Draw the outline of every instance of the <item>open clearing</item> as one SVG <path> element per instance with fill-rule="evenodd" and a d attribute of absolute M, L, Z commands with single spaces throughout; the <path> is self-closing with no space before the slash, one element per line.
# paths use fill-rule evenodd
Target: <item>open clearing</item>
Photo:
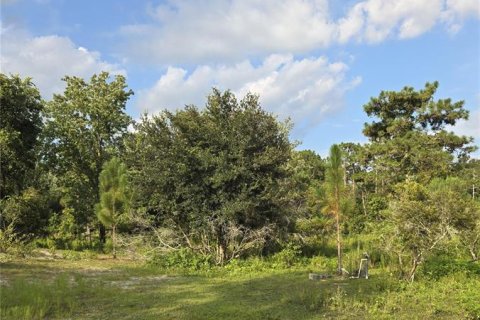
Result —
<path fill-rule="evenodd" d="M 56 259 L 16 260 L 1 264 L 1 319 L 10 319 L 184 319 L 350 319 L 354 317 L 358 319 L 443 319 L 476 318 L 466 311 L 462 304 L 475 303 L 480 297 L 475 288 L 480 282 L 476 279 L 464 279 L 470 285 L 466 287 L 456 280 L 447 280 L 435 287 L 420 285 L 414 287 L 410 285 L 402 286 L 397 282 L 374 274 L 369 280 L 353 280 L 331 279 L 320 281 L 309 281 L 306 270 L 292 270 L 239 274 L 217 273 L 198 275 L 166 274 L 161 270 L 145 267 L 128 260 L 113 260 L 105 258 L 73 261 Z"/>

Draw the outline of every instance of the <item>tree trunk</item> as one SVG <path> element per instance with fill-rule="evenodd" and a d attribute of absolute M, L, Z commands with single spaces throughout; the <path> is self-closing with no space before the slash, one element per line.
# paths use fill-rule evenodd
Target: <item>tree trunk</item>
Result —
<path fill-rule="evenodd" d="M 405 274 L 404 269 L 403 260 L 401 255 L 402 254 L 397 252 L 398 258 L 398 262 L 400 270 L 400 276 L 403 278 Z"/>
<path fill-rule="evenodd" d="M 363 210 L 365 217 L 367 214 L 366 203 L 365 198 L 365 194 L 363 190 L 361 192 L 362 204 Z"/>
<path fill-rule="evenodd" d="M 112 228 L 112 239 L 113 259 L 116 259 L 116 225 L 113 225 Z"/>
<path fill-rule="evenodd" d="M 474 261 L 478 261 L 478 257 L 474 249 L 472 248 L 469 249 L 473 262 Z"/>
<path fill-rule="evenodd" d="M 342 262 L 341 246 L 340 225 L 340 220 L 339 203 L 340 201 L 338 188 L 335 188 L 335 211 L 336 221 L 337 241 L 337 246 L 338 266 L 338 274 L 342 274 L 342 267 L 343 269 Z"/>
<path fill-rule="evenodd" d="M 225 261 L 226 255 L 226 248 L 225 244 L 221 243 L 217 245 L 217 262 L 219 265 L 223 265 Z"/>
<path fill-rule="evenodd" d="M 106 243 L 106 230 L 103 224 L 99 223 L 99 240 L 101 245 L 102 245 Z"/>
<path fill-rule="evenodd" d="M 87 225 L 87 234 L 89 243 L 89 247 L 91 250 L 92 246 L 92 241 L 91 234 L 91 230 L 89 225 Z"/>
<path fill-rule="evenodd" d="M 416 256 L 413 260 L 412 268 L 409 273 L 409 281 L 411 282 L 415 281 L 414 280 L 415 273 L 419 264 L 419 260 Z"/>
<path fill-rule="evenodd" d="M 337 238 L 337 246 L 338 264 L 338 273 L 341 274 L 342 274 L 342 262 L 341 247 L 340 230 L 339 219 L 339 215 L 337 212 L 336 216 L 336 220 Z"/>

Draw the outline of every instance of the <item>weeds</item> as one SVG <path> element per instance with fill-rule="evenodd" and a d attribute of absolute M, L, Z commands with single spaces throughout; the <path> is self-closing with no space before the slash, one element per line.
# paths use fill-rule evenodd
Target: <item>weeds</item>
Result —
<path fill-rule="evenodd" d="M 36 281 L 25 279 L 16 279 L 8 285 L 2 287 L 1 298 L 1 319 L 42 319 L 55 317 L 62 318 L 71 316 L 72 312 L 78 304 L 76 294 L 84 290 L 82 281 L 71 279 L 65 275 L 60 275 L 51 282 L 45 281 Z"/>

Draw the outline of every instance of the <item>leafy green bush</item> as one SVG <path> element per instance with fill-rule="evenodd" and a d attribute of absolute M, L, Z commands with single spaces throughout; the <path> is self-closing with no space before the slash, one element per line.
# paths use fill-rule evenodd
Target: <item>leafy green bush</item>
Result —
<path fill-rule="evenodd" d="M 34 246 L 37 248 L 43 248 L 48 249 L 48 238 L 36 238 L 33 242 Z"/>
<path fill-rule="evenodd" d="M 88 246 L 88 244 L 84 241 L 77 239 L 75 239 L 71 241 L 71 249 L 76 251 L 80 251 L 86 249 Z"/>
<path fill-rule="evenodd" d="M 310 259 L 310 263 L 309 267 L 314 271 L 326 272 L 327 273 L 332 273 L 336 272 L 337 268 L 337 258 L 332 258 L 321 256 L 315 256 Z"/>
<path fill-rule="evenodd" d="M 113 244 L 111 239 L 106 239 L 106 240 L 102 247 L 102 251 L 105 253 L 111 253 L 113 250 Z"/>
<path fill-rule="evenodd" d="M 480 264 L 477 262 L 461 260 L 453 259 L 450 257 L 441 255 L 443 256 L 435 256 L 429 259 L 425 262 L 421 271 L 420 275 L 428 278 L 437 280 L 442 277 L 452 274 L 456 273 L 463 272 L 468 275 L 475 275 L 480 276 Z"/>
<path fill-rule="evenodd" d="M 4 230 L 0 229 L 0 253 L 4 253 L 7 255 L 18 257 L 24 257 L 29 254 L 30 254 L 33 249 L 33 245 L 30 244 L 24 241 L 24 239 L 15 232 L 13 223 L 10 223 Z"/>
<path fill-rule="evenodd" d="M 252 257 L 247 259 L 232 259 L 229 263 L 224 266 L 224 270 L 233 275 L 240 274 L 238 275 L 245 274 L 252 274 L 266 271 L 272 269 L 271 263 L 265 259 L 258 257 Z"/>
<path fill-rule="evenodd" d="M 153 255 L 148 259 L 147 263 L 151 265 L 166 269 L 183 270 L 191 271 L 207 269 L 212 266 L 212 256 L 207 256 L 201 255 L 190 250 L 185 248 L 181 248 L 183 249 Z"/>
<path fill-rule="evenodd" d="M 298 262 L 300 258 L 301 252 L 300 246 L 292 243 L 288 243 L 281 251 L 275 254 L 271 257 L 271 261 L 274 263 L 274 267 L 281 267 L 288 268 L 292 266 L 297 262 Z"/>

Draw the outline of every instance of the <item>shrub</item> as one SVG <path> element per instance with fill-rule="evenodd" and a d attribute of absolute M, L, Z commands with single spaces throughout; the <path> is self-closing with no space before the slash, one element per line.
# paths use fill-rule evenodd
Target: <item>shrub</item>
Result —
<path fill-rule="evenodd" d="M 301 253 L 301 250 L 299 245 L 288 243 L 285 247 L 284 249 L 277 253 L 272 256 L 271 261 L 275 264 L 275 268 L 276 266 L 283 267 L 287 267 L 287 268 L 292 266 L 297 262 L 299 261 Z"/>
<path fill-rule="evenodd" d="M 4 253 L 8 255 L 19 257 L 24 257 L 29 254 L 30 254 L 33 248 L 33 245 L 26 243 L 23 238 L 16 233 L 14 229 L 14 225 L 15 224 L 11 223 L 3 230 L 0 229 L 0 253 Z"/>
<path fill-rule="evenodd" d="M 442 277 L 452 274 L 456 273 L 463 272 L 468 275 L 475 275 L 480 276 L 480 264 L 476 262 L 461 260 L 452 259 L 451 257 L 445 256 L 434 256 L 426 261 L 424 264 L 420 274 L 428 278 L 437 280 Z"/>
<path fill-rule="evenodd" d="M 338 264 L 337 258 L 332 258 L 321 256 L 315 256 L 317 257 L 312 257 L 310 260 L 310 266 L 313 270 L 323 272 L 329 273 L 333 273 L 336 272 L 337 268 L 337 262 Z"/>
<path fill-rule="evenodd" d="M 272 266 L 270 262 L 260 257 L 252 257 L 247 259 L 232 259 L 228 264 L 224 266 L 224 269 L 228 271 L 230 274 L 237 275 L 252 274 L 266 271 L 267 270 L 271 270 Z"/>
<path fill-rule="evenodd" d="M 209 269 L 212 265 L 212 257 L 208 255 L 207 256 L 196 253 L 189 249 L 183 248 L 182 249 L 168 252 L 164 253 L 157 253 L 153 255 L 148 259 L 147 263 L 151 265 L 166 269 L 182 270 L 191 271 Z"/>

